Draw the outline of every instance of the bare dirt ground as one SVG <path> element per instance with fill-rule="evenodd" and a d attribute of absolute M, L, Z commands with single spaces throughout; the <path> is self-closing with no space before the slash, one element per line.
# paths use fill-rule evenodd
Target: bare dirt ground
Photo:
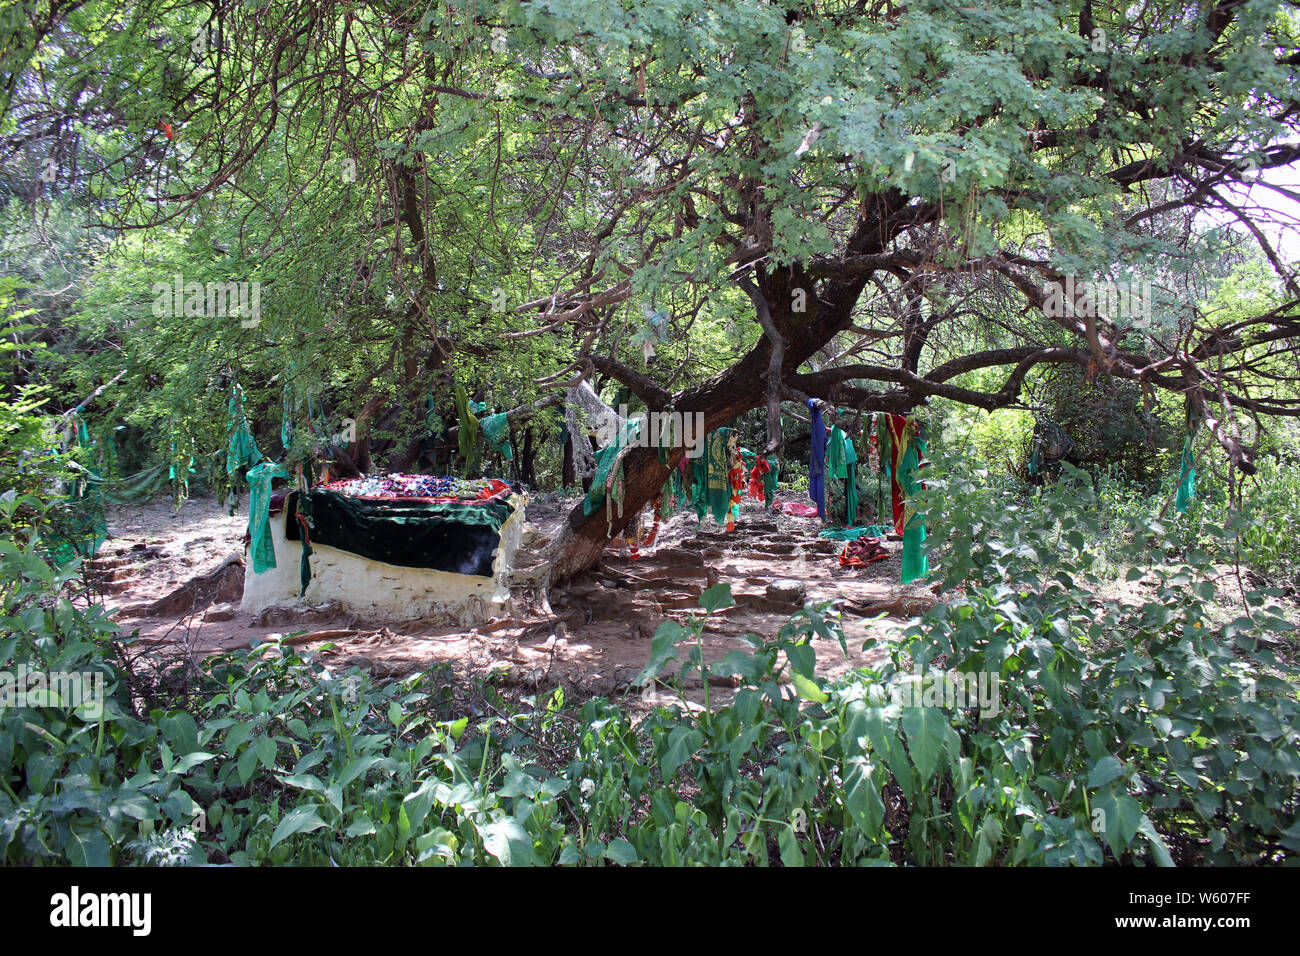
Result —
<path fill-rule="evenodd" d="M 718 660 L 734 648 L 746 648 L 742 634 L 771 637 L 805 601 L 839 600 L 849 649 L 847 658 L 835 642 L 817 639 L 818 669 L 830 677 L 871 661 L 881 650 L 861 651 L 865 638 L 893 636 L 932 599 L 928 591 L 898 585 L 900 543 L 886 542 L 891 558 L 857 569 L 840 568 L 838 555 L 844 543 L 817 537 L 818 519 L 766 513 L 757 503 L 745 501 L 737 530 L 729 534 L 708 519 L 697 529 L 694 513 L 681 513 L 662 526 L 656 542 L 633 561 L 621 553 L 621 538 L 613 541 L 598 569 L 550 593 L 550 615 L 527 580 L 540 569 L 540 553 L 573 502 L 538 500 L 528 505 L 526 530 L 517 565 L 511 615 L 468 628 L 425 621 L 359 624 L 338 606 L 272 608 L 255 618 L 238 611 L 243 579 L 245 512 L 228 515 L 214 499 L 189 499 L 177 510 L 169 499 L 112 510 L 108 515 L 110 539 L 89 566 L 98 597 L 126 632 L 138 634 L 138 653 L 167 657 L 184 654 L 193 658 L 279 639 L 304 644 L 341 669 L 357 664 L 380 676 L 398 675 L 445 662 L 462 678 L 486 678 L 537 690 L 563 685 L 581 693 L 622 694 L 648 660 L 652 635 L 666 618 L 684 622 L 697 610 L 701 590 L 728 581 L 737 605 L 710 618 L 702 638 L 706 661 Z M 880 620 L 870 608 L 892 600 L 894 616 Z"/>

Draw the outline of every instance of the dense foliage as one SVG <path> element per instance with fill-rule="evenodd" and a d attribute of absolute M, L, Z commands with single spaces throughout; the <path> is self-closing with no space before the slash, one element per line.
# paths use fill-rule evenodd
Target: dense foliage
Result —
<path fill-rule="evenodd" d="M 1295 2 L 819 0 L 781 4 L 695 0 L 431 0 L 15 2 L 0 9 L 0 668 L 101 676 L 109 692 L 103 710 L 38 702 L 0 708 L 0 860 L 28 863 L 589 863 L 1268 863 L 1297 850 L 1296 646 L 1285 617 L 1300 577 L 1293 541 L 1300 442 L 1284 422 L 1300 418 L 1300 282 L 1293 261 L 1296 192 L 1276 177 L 1300 156 Z M 735 676 L 738 691 L 699 710 L 680 699 L 643 713 L 606 699 L 518 698 L 434 671 L 387 683 L 331 670 L 287 645 L 160 664 L 89 603 L 60 535 L 70 516 L 59 482 L 97 472 L 115 494 L 149 488 L 170 473 L 173 491 L 228 491 L 229 402 L 237 386 L 265 457 L 346 471 L 411 468 L 433 446 L 439 470 L 507 472 L 545 490 L 582 483 L 564 468 L 563 405 L 582 381 L 633 410 L 697 412 L 784 459 L 786 486 L 806 486 L 806 399 L 859 437 L 871 411 L 922 417 L 945 463 L 929 472 L 926 507 L 947 598 L 852 676 L 827 684 L 813 665 L 844 642 L 835 607 L 806 608 L 781 631 L 706 667 L 697 637 L 729 594 L 714 588 L 694 621 L 660 627 L 643 681 Z M 600 512 L 573 511 L 546 560 L 559 579 L 589 569 L 615 531 Z M 515 456 L 455 454 L 455 393 L 506 415 Z M 624 523 L 643 510 L 682 453 L 636 448 L 623 460 Z M 937 667 L 983 675 L 996 707 L 898 703 L 895 689 L 934 690 Z M 1036 422 L 1062 425 L 1077 447 L 1060 481 L 1032 487 L 1027 469 Z M 1189 426 L 1199 494 L 1184 516 L 1169 508 Z M 257 298 L 256 315 L 221 305 L 226 282 Z M 1129 291 L 1099 307 L 1084 285 Z"/>
<path fill-rule="evenodd" d="M 984 474 L 949 467 L 930 495 L 948 583 L 965 589 L 882 649 L 880 663 L 828 684 L 813 671 L 817 654 L 838 654 L 844 638 L 833 607 L 808 607 L 774 637 L 705 665 L 697 638 L 712 611 L 731 603 L 725 584 L 706 592 L 694 620 L 660 626 L 642 680 L 660 702 L 640 719 L 610 699 L 568 701 L 561 689 L 535 699 L 506 699 L 489 684 L 466 691 L 440 669 L 380 683 L 357 669 L 343 675 L 278 642 L 205 660 L 200 671 L 149 672 L 102 613 L 58 592 L 76 579 L 43 560 L 37 501 L 9 494 L 0 503 L 13 540 L 0 543 L 4 668 L 102 673 L 109 693 L 101 713 L 35 704 L 0 712 L 0 857 L 10 862 L 137 863 L 691 863 L 1102 864 L 1108 862 L 1265 863 L 1300 850 L 1296 645 L 1271 590 L 1244 587 L 1215 563 L 1260 525 L 1201 523 L 1208 550 L 1156 525 L 1105 550 L 1100 515 L 1080 474 L 1022 500 L 1010 499 Z M 735 694 L 695 709 L 673 693 L 691 675 L 739 677 Z M 942 681 L 949 672 L 985 675 L 979 699 L 945 698 Z M 1113 581 L 1112 559 L 1130 568 L 1120 583 Z"/>

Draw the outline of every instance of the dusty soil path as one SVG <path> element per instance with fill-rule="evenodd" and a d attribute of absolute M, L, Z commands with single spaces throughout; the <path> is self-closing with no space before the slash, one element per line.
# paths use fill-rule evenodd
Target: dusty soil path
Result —
<path fill-rule="evenodd" d="M 519 555 L 513 615 L 468 628 L 423 621 L 360 625 L 338 606 L 271 608 L 254 618 L 237 611 L 243 582 L 243 535 L 247 514 L 228 515 L 213 499 L 190 499 L 178 510 L 167 500 L 110 511 L 108 540 L 88 573 L 106 607 L 127 632 L 137 634 L 141 654 L 201 656 L 304 633 L 335 632 L 330 638 L 306 643 L 338 667 L 361 666 L 383 677 L 446 663 L 465 679 L 493 675 L 496 681 L 538 690 L 563 685 L 581 693 L 622 694 L 646 663 L 654 630 L 666 619 L 684 621 L 697 610 L 700 591 L 722 581 L 730 584 L 737 606 L 712 616 L 703 634 L 704 656 L 711 661 L 745 645 L 742 634 L 773 635 L 805 601 L 839 600 L 849 649 L 847 658 L 837 643 L 817 639 L 818 669 L 829 676 L 872 661 L 881 651 L 862 652 L 867 635 L 887 638 L 906 625 L 899 616 L 878 620 L 865 618 L 861 609 L 911 593 L 917 598 L 914 608 L 905 601 L 899 615 L 917 614 L 930 593 L 898 585 L 900 543 L 886 542 L 891 558 L 860 569 L 841 569 L 837 558 L 843 543 L 817 537 L 818 519 L 766 513 L 757 503 L 745 502 L 736 532 L 728 533 L 708 520 L 699 528 L 693 514 L 681 513 L 661 527 L 656 542 L 632 561 L 615 541 L 600 568 L 552 593 L 549 616 L 527 581 L 540 567 L 540 553 L 572 503 L 545 499 L 530 503 L 524 541 Z"/>

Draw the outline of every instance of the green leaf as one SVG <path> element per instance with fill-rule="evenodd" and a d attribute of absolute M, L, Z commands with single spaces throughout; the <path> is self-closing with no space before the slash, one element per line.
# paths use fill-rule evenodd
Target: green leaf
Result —
<path fill-rule="evenodd" d="M 504 866 L 529 866 L 535 863 L 533 843 L 523 826 L 513 817 L 504 817 L 503 819 L 479 828 L 486 850 Z"/>
<path fill-rule="evenodd" d="M 345 787 L 377 764 L 382 762 L 384 758 L 378 755 L 370 755 L 362 757 L 354 758 L 344 768 L 335 782 L 338 786 Z"/>
<path fill-rule="evenodd" d="M 605 858 L 619 865 L 625 866 L 638 860 L 638 855 L 634 846 L 624 838 L 617 838 L 611 842 L 604 852 Z"/>
<path fill-rule="evenodd" d="M 285 784 L 307 791 L 324 793 L 326 788 L 324 782 L 314 775 L 308 774 L 291 774 L 279 776 Z"/>
<path fill-rule="evenodd" d="M 295 834 L 311 832 L 329 825 L 320 817 L 315 806 L 299 806 L 289 811 L 274 830 L 269 848 L 273 848 L 282 841 Z"/>
<path fill-rule="evenodd" d="M 210 753 L 202 752 L 193 752 L 187 754 L 178 761 L 172 768 L 172 772 L 177 773 L 184 773 L 201 763 L 215 759 L 215 755 Z"/>
<path fill-rule="evenodd" d="M 239 756 L 236 761 L 236 765 L 241 785 L 246 785 L 256 770 L 258 759 L 257 750 L 253 747 L 247 747 Z"/>
<path fill-rule="evenodd" d="M 699 603 L 708 613 L 712 613 L 723 608 L 730 607 L 735 605 L 729 582 L 722 582 L 702 592 L 699 598 Z"/>
<path fill-rule="evenodd" d="M 92 828 L 78 828 L 74 826 L 70 829 L 66 847 L 67 862 L 73 867 L 108 867 L 110 863 L 108 838 L 102 831 Z"/>
<path fill-rule="evenodd" d="M 182 711 L 163 718 L 159 723 L 160 731 L 176 753 L 189 753 L 199 750 L 198 737 L 198 728 L 194 717 L 189 713 Z"/>
<path fill-rule="evenodd" d="M 1176 866 L 1167 846 L 1149 818 L 1144 814 L 1138 829 L 1147 840 L 1158 866 L 1165 867 L 1171 867 Z"/>
<path fill-rule="evenodd" d="M 361 814 L 345 831 L 345 836 L 350 837 L 357 837 L 370 835 L 375 833 L 376 829 L 373 823 L 368 816 Z"/>
<path fill-rule="evenodd" d="M 805 860 L 799 845 L 798 837 L 793 826 L 788 824 L 779 828 L 778 835 L 778 846 L 783 864 L 788 867 L 801 867 L 805 866 Z"/>
<path fill-rule="evenodd" d="M 704 743 L 704 735 L 699 729 L 679 726 L 673 729 L 669 735 L 667 747 L 661 761 L 662 778 L 666 781 L 672 778 L 678 768 L 688 761 Z"/>
<path fill-rule="evenodd" d="M 1000 843 L 1003 831 L 1000 821 L 995 816 L 988 816 L 978 831 L 976 843 L 975 867 L 982 867 L 988 864 L 992 859 L 995 851 Z"/>
<path fill-rule="evenodd" d="M 680 641 L 693 636 L 690 630 L 675 621 L 665 620 L 657 629 L 652 640 L 649 660 L 634 682 L 638 686 L 643 685 L 657 677 L 667 663 L 678 658 L 676 644 Z"/>
<path fill-rule="evenodd" d="M 874 775 L 876 767 L 864 757 L 852 757 L 846 763 L 847 770 L 844 780 L 844 796 L 845 806 L 859 827 L 868 838 L 873 840 L 879 837 L 885 814 L 885 808 Z"/>
<path fill-rule="evenodd" d="M 274 738 L 267 736 L 263 736 L 258 742 L 255 749 L 258 759 L 263 766 L 269 770 L 274 770 L 278 747 Z"/>
<path fill-rule="evenodd" d="M 950 729 L 940 710 L 934 707 L 914 707 L 903 707 L 901 719 L 902 727 L 907 737 L 908 752 L 923 782 L 931 781 L 939 766 L 946 739 Z"/>
<path fill-rule="evenodd" d="M 1104 786 L 1122 775 L 1126 766 L 1117 758 L 1111 755 L 1107 755 L 1096 762 L 1090 770 L 1088 778 L 1088 787 L 1097 788 Z"/>
<path fill-rule="evenodd" d="M 830 698 L 818 685 L 816 681 L 804 676 L 796 670 L 791 670 L 791 678 L 800 696 L 807 700 L 823 704 L 828 702 Z"/>
<path fill-rule="evenodd" d="M 1094 814 L 1099 810 L 1102 814 L 1103 834 L 1113 853 L 1119 857 L 1132 841 L 1137 833 L 1143 817 L 1140 805 L 1134 798 L 1126 794 L 1099 794 L 1091 801 Z"/>

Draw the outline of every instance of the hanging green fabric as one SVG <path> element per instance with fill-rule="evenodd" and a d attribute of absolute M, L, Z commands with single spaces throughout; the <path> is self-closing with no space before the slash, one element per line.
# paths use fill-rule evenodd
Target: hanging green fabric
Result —
<path fill-rule="evenodd" d="M 858 464 L 860 459 L 857 453 L 851 437 L 846 434 L 844 436 L 844 459 L 846 466 L 850 466 Z"/>
<path fill-rule="evenodd" d="M 901 583 L 907 584 L 929 573 L 928 552 L 923 545 L 926 539 L 925 515 L 916 510 L 915 495 L 921 490 L 921 484 L 915 475 L 926 452 L 926 444 L 918 428 L 904 452 L 899 468 L 899 483 L 906 495 L 901 575 Z"/>
<path fill-rule="evenodd" d="M 436 398 L 435 394 L 432 390 L 426 400 L 426 424 L 427 434 L 432 435 L 435 431 L 435 424 L 437 423 L 436 406 Z"/>
<path fill-rule="evenodd" d="M 621 470 L 621 459 L 638 435 L 643 420 L 638 418 L 626 421 L 621 430 L 620 439 L 600 450 L 596 456 L 594 474 L 584 504 L 584 515 L 592 515 L 605 499 L 607 486 L 612 471 L 616 468 Z M 615 492 L 622 488 L 619 476 L 615 475 Z M 621 504 L 621 498 L 615 502 Z"/>
<path fill-rule="evenodd" d="M 499 413 L 482 419 L 479 424 L 486 442 L 492 450 L 500 452 L 505 460 L 513 459 L 513 452 L 509 439 L 509 427 L 506 413 Z"/>
<path fill-rule="evenodd" d="M 477 467 L 477 442 L 479 427 L 478 419 L 472 410 L 472 406 L 479 403 L 470 403 L 463 386 L 457 385 L 455 389 L 455 405 L 459 421 L 458 448 L 461 457 L 465 459 L 467 475 Z"/>
<path fill-rule="evenodd" d="M 659 513 L 662 520 L 667 520 L 686 504 L 682 471 L 679 467 L 673 467 L 661 490 L 661 497 Z"/>
<path fill-rule="evenodd" d="M 271 538 L 269 510 L 273 478 L 287 478 L 291 475 L 286 465 L 268 461 L 254 467 L 247 473 L 250 487 L 249 504 L 249 518 L 250 552 L 253 573 L 258 574 L 277 567 L 273 542 Z"/>
<path fill-rule="evenodd" d="M 857 474 L 858 466 L 856 462 L 847 465 L 846 490 L 845 498 L 846 502 L 845 527 L 852 527 L 857 521 L 859 510 L 859 497 L 857 485 Z"/>
<path fill-rule="evenodd" d="M 1195 473 L 1193 448 L 1196 429 L 1190 397 L 1186 404 L 1186 434 L 1180 462 L 1180 478 L 1176 493 L 1175 506 L 1180 513 L 1185 513 L 1195 497 Z"/>
<path fill-rule="evenodd" d="M 666 424 L 662 425 L 658 436 L 657 455 L 660 465 L 667 465 L 672 451 L 680 440 L 680 436 L 674 426 L 674 417 L 672 413 L 673 409 L 671 405 L 666 405 L 662 411 L 662 419 Z"/>
<path fill-rule="evenodd" d="M 837 478 L 843 479 L 845 483 L 845 506 L 844 523 L 846 527 L 851 527 L 856 523 L 859 507 L 859 499 L 857 487 L 857 465 L 859 460 L 851 438 L 838 427 L 834 427 L 828 445 L 828 473 Z M 832 448 L 838 449 L 833 457 L 831 453 Z"/>
<path fill-rule="evenodd" d="M 284 460 L 288 461 L 298 430 L 302 413 L 303 400 L 293 390 L 289 376 L 292 372 L 293 367 L 291 362 L 283 380 L 282 401 L 282 419 L 280 436 L 282 444 Z M 310 432 L 311 426 L 310 415 L 306 423 Z"/>
<path fill-rule="evenodd" d="M 104 482 L 100 487 L 101 494 L 105 502 L 118 505 L 135 503 L 149 498 L 161 491 L 168 478 L 169 469 L 167 463 L 160 463 L 152 468 L 128 477 L 122 478 L 112 482 Z"/>
<path fill-rule="evenodd" d="M 67 499 L 66 508 L 51 514 L 51 521 L 54 531 L 51 535 L 52 556 L 59 565 L 65 564 L 77 557 L 90 558 L 94 556 L 108 536 L 101 491 L 102 477 L 85 465 L 74 461 L 69 464 L 77 476 L 63 483 L 63 492 Z M 88 461 L 93 444 L 83 418 L 76 414 L 75 444 L 87 451 L 86 457 Z"/>
<path fill-rule="evenodd" d="M 730 478 L 730 458 L 729 445 L 733 430 L 727 426 L 709 434 L 706 438 L 704 455 L 697 461 L 697 469 L 703 464 L 702 500 L 705 508 L 719 524 L 726 524 L 731 506 L 732 490 Z M 703 514 L 697 501 L 697 513 L 703 521 Z"/>
<path fill-rule="evenodd" d="M 844 450 L 845 444 L 845 433 L 837 426 L 833 426 L 826 443 L 826 476 L 843 480 L 847 476 Z"/>
<path fill-rule="evenodd" d="M 178 507 L 182 501 L 189 498 L 189 475 L 195 473 L 193 456 L 195 445 L 193 437 L 189 438 L 189 452 L 185 465 L 180 465 L 180 455 L 177 451 L 175 436 L 174 418 L 169 423 L 170 461 L 168 472 L 168 480 L 173 483 L 174 498 Z"/>
<path fill-rule="evenodd" d="M 707 476 L 707 455 L 702 455 L 691 461 L 692 476 L 691 499 L 692 506 L 697 516 L 697 521 L 701 524 L 708 510 L 706 494 Z"/>
<path fill-rule="evenodd" d="M 250 469 L 257 465 L 264 457 L 258 448 L 244 411 L 244 394 L 240 385 L 234 385 L 228 407 L 228 424 L 229 438 L 227 458 L 227 475 L 235 475 L 240 468 Z"/>

